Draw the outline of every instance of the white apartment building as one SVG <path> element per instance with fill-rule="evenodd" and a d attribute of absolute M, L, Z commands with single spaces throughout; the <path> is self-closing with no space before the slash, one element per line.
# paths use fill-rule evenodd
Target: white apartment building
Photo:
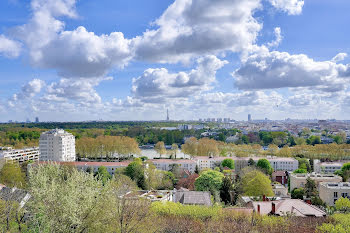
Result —
<path fill-rule="evenodd" d="M 269 161 L 272 167 L 275 171 L 281 170 L 284 171 L 288 171 L 292 172 L 298 169 L 299 164 L 297 159 L 286 157 L 267 157 L 266 159 Z"/>
<path fill-rule="evenodd" d="M 208 169 L 213 169 L 225 159 L 230 158 L 234 160 L 234 158 L 230 157 L 215 157 L 211 158 L 204 156 L 197 156 L 199 157 L 194 157 L 194 159 L 193 159 L 196 163 L 198 167 L 199 170 Z"/>
<path fill-rule="evenodd" d="M 59 162 L 55 161 L 55 162 L 42 161 L 40 162 L 32 165 L 29 167 L 35 166 L 39 164 L 55 164 L 73 166 L 82 171 L 86 171 L 90 170 L 90 172 L 95 173 L 97 172 L 99 167 L 104 166 L 111 175 L 114 175 L 118 168 L 124 168 L 128 166 L 130 162 L 131 161 L 115 162 Z"/>
<path fill-rule="evenodd" d="M 297 160 L 293 158 L 281 157 L 273 157 L 270 156 L 266 157 L 238 157 L 234 158 L 235 162 L 235 168 L 236 172 L 238 172 L 244 168 L 248 166 L 248 160 L 253 159 L 255 163 L 257 163 L 259 159 L 266 159 L 270 162 L 271 166 L 274 170 L 275 171 L 287 171 L 292 172 L 298 169 L 299 164 Z"/>
<path fill-rule="evenodd" d="M 195 172 L 196 162 L 192 160 L 183 159 L 179 160 L 163 159 L 154 159 L 150 160 L 156 167 L 158 170 L 169 171 L 171 170 L 173 164 L 175 164 L 179 165 L 179 167 L 187 170 L 193 173 Z"/>
<path fill-rule="evenodd" d="M 342 182 L 342 177 L 332 174 L 324 174 L 314 173 L 310 173 L 308 174 L 290 174 L 290 189 L 291 191 L 295 189 L 296 188 L 304 188 L 306 183 L 307 178 L 310 178 L 315 181 L 316 184 L 318 189 L 319 189 L 319 184 L 323 182 L 333 182 L 335 183 Z"/>
<path fill-rule="evenodd" d="M 75 148 L 75 138 L 72 134 L 67 132 L 62 129 L 55 129 L 48 131 L 41 134 L 39 142 L 40 154 L 40 161 L 51 161 L 64 162 L 75 161 L 76 157 Z"/>
<path fill-rule="evenodd" d="M 13 149 L 10 147 L 6 147 L 8 148 L 2 148 L 0 151 L 0 159 L 5 159 L 6 162 L 11 161 L 15 161 L 19 163 L 22 163 L 28 161 L 38 161 L 40 156 L 40 154 L 39 147 L 26 148 L 20 149 Z"/>
<path fill-rule="evenodd" d="M 343 165 L 343 162 L 320 162 L 320 160 L 314 160 L 314 172 L 319 173 L 329 173 L 333 174 L 336 171 L 341 169 Z"/>
<path fill-rule="evenodd" d="M 332 206 L 334 206 L 335 202 L 340 198 L 342 197 L 347 198 L 345 197 L 350 197 L 350 183 L 348 182 L 341 182 L 337 183 L 333 182 L 327 182 L 323 183 L 320 183 L 319 190 L 319 195 L 323 202 L 324 201 L 327 205 Z"/>

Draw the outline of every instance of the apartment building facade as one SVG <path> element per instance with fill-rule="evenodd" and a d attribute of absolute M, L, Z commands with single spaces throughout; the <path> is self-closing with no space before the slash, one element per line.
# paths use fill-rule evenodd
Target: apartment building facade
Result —
<path fill-rule="evenodd" d="M 39 147 L 35 147 L 19 149 L 13 149 L 10 147 L 6 148 L 2 148 L 4 149 L 0 150 L 0 159 L 4 159 L 7 162 L 11 161 L 20 163 L 20 164 L 27 161 L 34 161 L 34 162 L 39 160 L 40 154 Z"/>
<path fill-rule="evenodd" d="M 230 158 L 234 160 L 234 158 L 230 157 L 215 157 L 211 158 L 204 156 L 199 156 L 192 159 L 196 162 L 196 166 L 197 164 L 199 170 L 208 169 L 213 169 L 221 164 L 221 162 L 225 159 L 226 159 Z"/>
<path fill-rule="evenodd" d="M 307 178 L 309 178 L 315 181 L 316 184 L 318 189 L 319 189 L 320 183 L 325 182 L 336 182 L 334 183 L 342 182 L 342 177 L 332 174 L 324 174 L 314 173 L 310 173 L 308 174 L 290 174 L 290 189 L 291 191 L 295 189 L 296 188 L 304 188 L 307 180 Z"/>
<path fill-rule="evenodd" d="M 150 160 L 156 167 L 158 170 L 169 171 L 171 170 L 173 165 L 177 165 L 181 168 L 185 169 L 193 173 L 195 172 L 196 166 L 197 165 L 195 161 L 186 159 L 177 160 L 165 159 L 154 159 Z"/>
<path fill-rule="evenodd" d="M 322 201 L 324 201 L 327 205 L 332 206 L 334 206 L 335 202 L 341 197 L 346 198 L 350 198 L 350 183 L 348 182 L 337 182 L 339 183 L 333 182 L 323 182 L 325 183 L 320 183 L 319 190 L 319 195 Z"/>
<path fill-rule="evenodd" d="M 332 174 L 337 171 L 341 169 L 344 163 L 342 162 L 320 162 L 320 160 L 314 160 L 314 172 L 319 173 Z"/>
<path fill-rule="evenodd" d="M 55 129 L 42 133 L 39 140 L 40 156 L 40 161 L 48 161 L 67 162 L 71 162 L 76 160 L 75 145 L 75 138 L 72 134 L 67 132 L 62 129 Z"/>
<path fill-rule="evenodd" d="M 234 158 L 235 162 L 235 171 L 238 172 L 244 168 L 248 166 L 248 163 L 251 158 L 255 163 L 257 163 L 259 159 L 266 159 L 270 162 L 271 166 L 274 170 L 275 171 L 287 171 L 292 172 L 298 169 L 298 164 L 299 166 L 298 160 L 294 159 L 295 158 L 277 157 L 273 157 L 270 156 L 266 157 L 236 157 Z"/>

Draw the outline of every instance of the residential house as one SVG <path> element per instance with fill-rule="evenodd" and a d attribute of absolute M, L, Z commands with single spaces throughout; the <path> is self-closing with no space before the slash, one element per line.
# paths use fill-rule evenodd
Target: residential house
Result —
<path fill-rule="evenodd" d="M 283 185 L 286 185 L 288 182 L 288 176 L 286 171 L 274 171 L 272 174 L 272 181 L 277 182 L 278 182 Z"/>
<path fill-rule="evenodd" d="M 272 201 L 254 201 L 249 204 L 248 207 L 251 206 L 253 207 L 255 212 L 261 215 L 269 215 L 286 216 L 309 217 L 325 217 L 326 213 L 322 210 L 315 206 L 308 204 L 301 200 L 297 199 L 282 199 L 284 200 Z"/>
<path fill-rule="evenodd" d="M 177 202 L 182 204 L 193 205 L 199 205 L 210 206 L 212 205 L 211 201 L 211 197 L 210 192 L 198 191 L 190 191 L 187 189 L 182 188 L 178 190 L 174 190 L 173 195 L 173 202 Z"/>

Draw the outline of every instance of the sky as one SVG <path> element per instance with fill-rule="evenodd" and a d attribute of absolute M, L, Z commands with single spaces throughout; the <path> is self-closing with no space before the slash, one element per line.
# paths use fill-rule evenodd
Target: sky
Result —
<path fill-rule="evenodd" d="M 203 118 L 228 118 L 245 121 L 249 112 L 253 119 L 287 119 L 349 119 L 350 107 L 350 39 L 350 13 L 350 2 L 345 0 L 148 0 L 2 0 L 0 4 L 0 122 L 33 120 L 37 116 L 42 121 L 135 120 L 165 120 L 168 108 L 171 120 L 189 120 Z"/>

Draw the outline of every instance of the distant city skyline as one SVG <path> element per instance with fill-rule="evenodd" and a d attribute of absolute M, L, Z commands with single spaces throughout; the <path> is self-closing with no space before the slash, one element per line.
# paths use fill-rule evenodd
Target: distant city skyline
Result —
<path fill-rule="evenodd" d="M 350 113 L 350 56 L 350 30 L 347 24 L 350 20 L 350 2 L 346 0 L 325 1 L 311 0 L 276 1 L 272 0 L 231 1 L 221 0 L 212 1 L 202 0 L 140 0 L 118 1 L 35 0 L 23 1 L 5 0 L 0 2 L 0 122 L 35 120 L 39 115 L 40 121 L 82 121 L 102 119 L 115 121 L 142 120 L 166 120 L 164 113 L 168 108 L 170 120 L 194 120 L 210 118 L 228 118 L 247 121 L 247 114 L 251 114 L 252 119 L 336 119 L 345 120 Z"/>

